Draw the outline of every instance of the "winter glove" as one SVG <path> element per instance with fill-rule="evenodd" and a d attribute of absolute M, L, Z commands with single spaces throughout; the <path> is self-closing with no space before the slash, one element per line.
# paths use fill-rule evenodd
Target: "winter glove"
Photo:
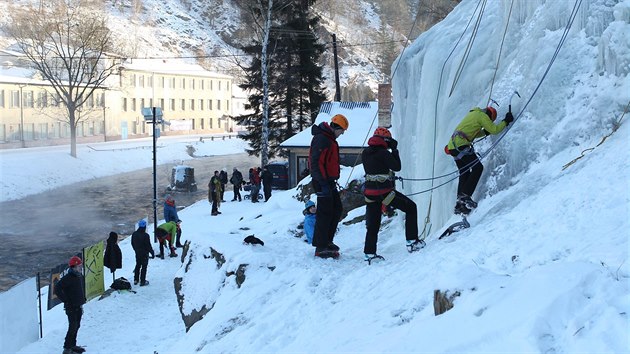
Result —
<path fill-rule="evenodd" d="M 396 150 L 398 145 L 398 143 L 395 139 L 391 138 L 388 138 L 387 140 L 387 144 L 390 149 L 392 150 Z"/>
<path fill-rule="evenodd" d="M 330 186 L 326 183 L 322 183 L 324 184 L 320 184 L 321 191 L 317 193 L 318 196 L 323 197 L 327 197 L 331 195 Z"/>
<path fill-rule="evenodd" d="M 506 122 L 506 126 L 513 122 L 514 118 L 511 112 L 507 112 L 504 119 L 504 122 Z"/>

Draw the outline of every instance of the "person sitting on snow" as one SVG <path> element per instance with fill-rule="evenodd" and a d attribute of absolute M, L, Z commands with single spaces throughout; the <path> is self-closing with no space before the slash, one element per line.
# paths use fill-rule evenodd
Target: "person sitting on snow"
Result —
<path fill-rule="evenodd" d="M 312 244 L 313 237 L 316 220 L 316 216 L 317 208 L 313 201 L 310 200 L 305 203 L 305 208 L 302 213 L 305 215 L 304 222 L 304 232 L 307 238 L 306 240 L 308 244 Z"/>

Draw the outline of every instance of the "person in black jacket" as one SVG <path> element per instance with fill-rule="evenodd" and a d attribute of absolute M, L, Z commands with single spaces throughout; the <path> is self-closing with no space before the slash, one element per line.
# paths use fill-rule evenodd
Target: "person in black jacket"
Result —
<path fill-rule="evenodd" d="M 135 252 L 136 261 L 136 265 L 134 269 L 134 285 L 137 285 L 140 280 L 140 286 L 147 286 L 149 283 L 146 279 L 149 255 L 150 254 L 152 259 L 155 257 L 153 248 L 151 247 L 150 237 L 146 231 L 147 222 L 143 219 L 138 222 L 138 228 L 132 235 L 132 241 L 131 239 L 132 246 Z"/>
<path fill-rule="evenodd" d="M 54 293 L 64 304 L 65 311 L 68 319 L 68 330 L 65 338 L 63 354 L 70 354 L 81 353 L 86 350 L 76 344 L 77 335 L 80 327 L 81 318 L 83 314 L 83 305 L 86 301 L 84 289 L 83 271 L 81 258 L 74 256 L 68 261 L 69 268 L 67 272 L 54 286 Z"/>
<path fill-rule="evenodd" d="M 233 169 L 233 173 L 230 179 L 230 183 L 232 183 L 234 187 L 234 196 L 232 200 L 230 201 L 235 201 L 238 199 L 239 203 L 242 199 L 240 192 L 243 182 L 243 177 L 241 172 L 235 167 Z"/>
<path fill-rule="evenodd" d="M 269 171 L 267 167 L 264 167 L 262 170 L 261 177 L 263 185 L 264 197 L 266 202 L 270 199 L 272 192 L 272 188 L 273 174 Z"/>
<path fill-rule="evenodd" d="M 220 171 L 219 175 L 219 179 L 221 183 L 221 189 L 220 196 L 221 202 L 226 202 L 224 199 L 225 186 L 227 185 L 228 181 L 228 175 L 225 167 Z"/>
<path fill-rule="evenodd" d="M 401 162 L 397 148 L 398 142 L 392 138 L 391 132 L 387 128 L 379 127 L 375 131 L 373 136 L 368 141 L 368 147 L 362 153 L 362 160 L 366 175 L 364 194 L 367 203 L 366 210 L 366 224 L 367 230 L 364 248 L 365 260 L 369 263 L 376 259 L 384 259 L 376 254 L 378 234 L 381 223 L 382 213 L 386 213 L 390 209 L 398 209 L 406 213 L 405 227 L 408 252 L 414 252 L 424 247 L 424 242 L 418 239 L 417 206 L 410 198 L 395 190 L 394 173 L 401 170 Z"/>
<path fill-rule="evenodd" d="M 122 253 L 120 248 L 118 245 L 118 234 L 115 232 L 110 232 L 109 237 L 107 240 L 106 248 L 104 254 L 104 266 L 110 270 L 115 281 L 115 269 L 122 269 Z"/>

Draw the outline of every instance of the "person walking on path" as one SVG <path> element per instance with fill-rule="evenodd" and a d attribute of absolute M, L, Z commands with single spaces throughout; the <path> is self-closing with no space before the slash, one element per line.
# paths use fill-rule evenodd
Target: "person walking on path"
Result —
<path fill-rule="evenodd" d="M 181 233 L 182 235 L 181 226 L 181 221 L 178 216 L 176 204 L 174 199 L 171 195 L 167 195 L 165 199 L 164 208 L 164 218 L 165 222 L 173 221 L 179 225 L 178 229 L 175 242 L 175 246 L 178 248 L 182 248 L 183 246 L 181 242 Z"/>
<path fill-rule="evenodd" d="M 250 171 L 249 175 L 251 187 L 250 196 L 252 203 L 256 203 L 259 202 L 258 197 L 260 189 L 260 185 L 261 181 L 258 168 L 251 168 Z"/>
<path fill-rule="evenodd" d="M 74 256 L 68 261 L 69 268 L 67 272 L 54 286 L 54 294 L 64 303 L 64 307 L 68 320 L 68 328 L 63 347 L 63 354 L 71 354 L 82 353 L 86 350 L 76 344 L 78 332 L 83 314 L 83 306 L 86 302 L 84 289 L 83 262 L 78 256 Z"/>
<path fill-rule="evenodd" d="M 147 222 L 143 219 L 138 222 L 138 228 L 132 235 L 131 243 L 135 252 L 136 264 L 134 270 L 134 285 L 140 284 L 140 286 L 145 286 L 150 284 L 146 279 L 147 268 L 148 266 L 149 254 L 153 259 L 155 256 L 154 251 L 151 244 L 149 235 L 146 231 Z"/>
<path fill-rule="evenodd" d="M 219 172 L 214 170 L 214 174 L 211 179 L 208 185 L 209 191 L 208 200 L 212 204 L 211 215 L 214 216 L 221 214 L 218 209 L 220 204 L 221 199 L 221 182 L 219 176 Z"/>
<path fill-rule="evenodd" d="M 272 192 L 272 188 L 273 174 L 269 171 L 267 167 L 262 168 L 261 180 L 262 178 L 263 187 L 265 202 L 266 202 L 270 199 Z"/>
<path fill-rule="evenodd" d="M 240 192 L 240 191 L 242 187 L 243 179 L 242 173 L 235 167 L 234 166 L 232 175 L 230 179 L 230 183 L 233 184 L 234 190 L 234 195 L 232 200 L 230 201 L 235 201 L 238 199 L 239 203 L 242 199 Z"/>
<path fill-rule="evenodd" d="M 118 245 L 118 233 L 111 231 L 107 240 L 106 247 L 104 254 L 104 267 L 109 268 L 112 274 L 113 282 L 115 279 L 115 271 L 122 268 L 122 253 L 120 248 Z"/>
<path fill-rule="evenodd" d="M 324 122 L 312 126 L 311 131 L 313 136 L 310 147 L 309 156 L 309 168 L 311 172 L 313 187 L 317 194 L 317 212 L 312 245 L 316 247 L 315 256 L 323 258 L 338 257 L 339 253 L 339 247 L 333 243 L 334 235 L 342 214 L 343 208 L 336 183 L 340 175 L 339 148 L 336 139 L 348 129 L 349 125 L 347 118 L 340 114 L 333 116 L 330 123 Z"/>
<path fill-rule="evenodd" d="M 395 190 L 394 173 L 401 170 L 401 161 L 397 147 L 398 143 L 392 136 L 389 130 L 379 126 L 368 141 L 368 147 L 362 151 L 362 160 L 366 175 L 364 193 L 366 204 L 366 233 L 364 249 L 364 258 L 370 265 L 373 260 L 384 259 L 376 253 L 379 229 L 381 224 L 382 215 L 392 209 L 398 209 L 405 213 L 405 231 L 407 250 L 412 253 L 424 247 L 424 242 L 418 239 L 417 206 L 410 198 Z"/>
<path fill-rule="evenodd" d="M 501 133 L 514 119 L 511 112 L 507 112 L 503 120 L 497 124 L 493 124 L 497 116 L 496 108 L 490 107 L 483 109 L 474 106 L 456 127 L 445 149 L 454 159 L 459 171 L 459 179 L 457 191 L 457 198 L 454 210 L 456 214 L 468 215 L 472 210 L 477 207 L 477 203 L 471 199 L 483 171 L 483 166 L 478 158 L 473 146 L 473 141 L 478 138 L 484 137 L 491 134 L 495 135 Z"/>

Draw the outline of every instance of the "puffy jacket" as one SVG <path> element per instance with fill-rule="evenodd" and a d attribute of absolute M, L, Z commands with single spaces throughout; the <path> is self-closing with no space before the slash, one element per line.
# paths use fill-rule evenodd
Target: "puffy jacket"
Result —
<path fill-rule="evenodd" d="M 308 244 L 312 244 L 313 237 L 316 220 L 316 214 L 307 213 L 305 216 L 304 223 L 304 232 L 307 238 L 307 240 Z"/>
<path fill-rule="evenodd" d="M 328 184 L 336 181 L 340 176 L 339 153 L 339 147 L 332 129 L 326 121 L 317 125 L 312 125 L 311 132 L 313 136 L 311 143 L 309 154 L 309 167 L 312 179 L 321 185 Z"/>
<path fill-rule="evenodd" d="M 175 205 L 175 201 L 171 199 L 169 199 L 165 201 L 164 206 L 164 217 L 165 221 L 173 221 L 177 222 L 179 220 L 176 207 Z"/>
<path fill-rule="evenodd" d="M 76 309 L 81 307 L 86 301 L 84 290 L 84 283 L 82 274 L 81 274 L 70 268 L 67 274 L 60 279 L 55 285 L 54 290 L 55 295 L 64 303 L 64 307 L 68 309 Z"/>
<path fill-rule="evenodd" d="M 177 225 L 175 222 L 171 221 L 162 224 L 158 226 L 158 228 L 163 230 L 167 232 L 167 233 L 171 235 L 171 237 L 175 237 L 177 234 Z"/>
<path fill-rule="evenodd" d="M 150 236 L 146 232 L 146 228 L 141 227 L 132 234 L 131 243 L 136 255 L 142 257 L 146 257 L 150 254 L 154 256 L 154 251 L 151 245 Z"/>
<path fill-rule="evenodd" d="M 392 171 L 396 172 L 401 170 L 401 162 L 398 150 L 389 151 L 388 146 L 384 139 L 378 136 L 373 136 L 368 141 L 368 147 L 363 150 L 362 155 L 363 164 L 366 175 L 379 175 L 384 176 L 388 175 L 392 178 L 377 181 L 371 180 L 366 176 L 364 195 L 368 196 L 373 196 L 382 195 L 389 192 L 394 189 L 394 183 Z"/>
<path fill-rule="evenodd" d="M 120 248 L 117 243 L 118 234 L 112 232 L 108 238 L 106 248 L 104 254 L 104 266 L 110 269 L 112 273 L 117 269 L 122 269 L 122 253 Z"/>
<path fill-rule="evenodd" d="M 496 125 L 485 112 L 481 108 L 475 107 L 465 116 L 456 128 L 449 141 L 447 147 L 449 151 L 469 145 L 477 138 L 483 137 L 488 134 L 497 134 L 503 131 L 507 125 L 504 121 L 502 121 Z"/>

